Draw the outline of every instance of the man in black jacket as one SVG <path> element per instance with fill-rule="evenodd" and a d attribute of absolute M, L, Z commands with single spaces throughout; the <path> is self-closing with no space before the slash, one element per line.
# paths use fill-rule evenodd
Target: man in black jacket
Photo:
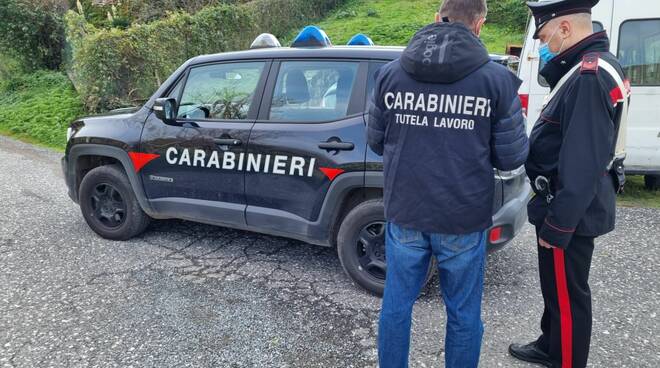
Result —
<path fill-rule="evenodd" d="M 412 307 L 422 287 L 431 257 L 437 258 L 443 296 L 448 314 L 445 348 L 446 367 L 477 367 L 483 331 L 481 304 L 487 229 L 492 225 L 492 207 L 494 192 L 493 168 L 512 171 L 524 163 L 528 153 L 528 145 L 521 105 L 517 93 L 521 81 L 506 68 L 490 61 L 488 53 L 478 37 L 486 15 L 486 0 L 445 0 L 435 22 L 422 29 L 413 37 L 401 58 L 382 67 L 377 74 L 375 91 L 371 101 L 368 128 L 368 142 L 373 151 L 384 156 L 384 200 L 387 223 L 386 244 L 387 275 L 378 336 L 380 367 L 407 367 L 409 349 Z"/>
<path fill-rule="evenodd" d="M 508 350 L 514 357 L 550 367 L 582 368 L 587 366 L 592 324 L 591 296 L 588 280 L 595 238 L 613 230 L 615 221 L 615 196 L 622 183 L 625 142 L 625 125 L 630 88 L 619 62 L 609 51 L 609 40 L 605 32 L 593 33 L 590 12 L 598 0 L 557 1 L 528 3 L 534 15 L 537 28 L 535 37 L 541 40 L 540 56 L 546 64 L 540 73 L 550 85 L 552 91 L 531 134 L 531 147 L 526 169 L 536 195 L 528 204 L 529 221 L 536 226 L 541 287 L 544 300 L 544 311 L 541 321 L 542 335 L 534 342 L 524 345 L 512 344 Z"/>

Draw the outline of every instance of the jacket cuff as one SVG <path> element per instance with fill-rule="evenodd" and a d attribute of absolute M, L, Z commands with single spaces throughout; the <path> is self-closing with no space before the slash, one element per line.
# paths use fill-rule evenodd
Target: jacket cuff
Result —
<path fill-rule="evenodd" d="M 575 229 L 570 229 L 561 227 L 553 224 L 546 218 L 540 229 L 539 234 L 539 238 L 547 242 L 551 245 L 563 249 L 567 249 L 575 231 Z"/>

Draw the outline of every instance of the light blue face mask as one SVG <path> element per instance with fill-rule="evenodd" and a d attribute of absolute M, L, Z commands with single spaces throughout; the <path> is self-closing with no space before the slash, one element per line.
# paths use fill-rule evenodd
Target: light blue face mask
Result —
<path fill-rule="evenodd" d="M 548 44 L 546 43 L 545 43 L 540 45 L 539 52 L 539 56 L 542 61 L 547 64 L 548 63 L 557 56 L 557 53 L 553 53 L 550 49 Z"/>
<path fill-rule="evenodd" d="M 539 48 L 539 56 L 544 63 L 548 63 L 549 62 L 553 59 L 560 53 L 563 48 L 564 40 L 562 42 L 559 53 L 555 53 L 551 51 L 549 47 L 549 43 L 554 37 L 559 29 L 559 25 L 553 34 L 546 43 L 542 43 Z"/>

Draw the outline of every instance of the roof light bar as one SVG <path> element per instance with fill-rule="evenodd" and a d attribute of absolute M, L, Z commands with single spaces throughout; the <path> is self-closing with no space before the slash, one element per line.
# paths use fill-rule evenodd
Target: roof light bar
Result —
<path fill-rule="evenodd" d="M 374 46 L 374 43 L 371 38 L 361 33 L 359 33 L 352 37 L 349 41 L 347 45 L 352 46 Z"/>
<path fill-rule="evenodd" d="M 294 40 L 291 47 L 327 47 L 332 46 L 332 42 L 324 31 L 319 28 L 315 26 L 307 26 L 302 30 Z"/>
<path fill-rule="evenodd" d="M 282 46 L 276 36 L 268 33 L 263 33 L 257 37 L 253 42 L 250 47 L 250 49 L 275 48 Z"/>

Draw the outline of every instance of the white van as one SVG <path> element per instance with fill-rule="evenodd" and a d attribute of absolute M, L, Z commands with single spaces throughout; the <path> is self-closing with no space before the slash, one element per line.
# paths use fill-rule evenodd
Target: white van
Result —
<path fill-rule="evenodd" d="M 647 188 L 660 188 L 660 1 L 636 0 L 601 0 L 592 11 L 595 31 L 606 30 L 611 40 L 611 52 L 618 57 L 632 85 L 632 97 L 628 121 L 626 171 L 630 175 L 644 175 Z M 533 39 L 535 21 L 531 19 L 525 43 L 520 59 L 519 76 L 523 81 L 519 92 L 528 116 L 528 132 L 530 132 L 540 113 L 544 97 L 549 93 L 548 85 L 539 74 L 540 63 L 538 51 L 540 41 Z"/>

